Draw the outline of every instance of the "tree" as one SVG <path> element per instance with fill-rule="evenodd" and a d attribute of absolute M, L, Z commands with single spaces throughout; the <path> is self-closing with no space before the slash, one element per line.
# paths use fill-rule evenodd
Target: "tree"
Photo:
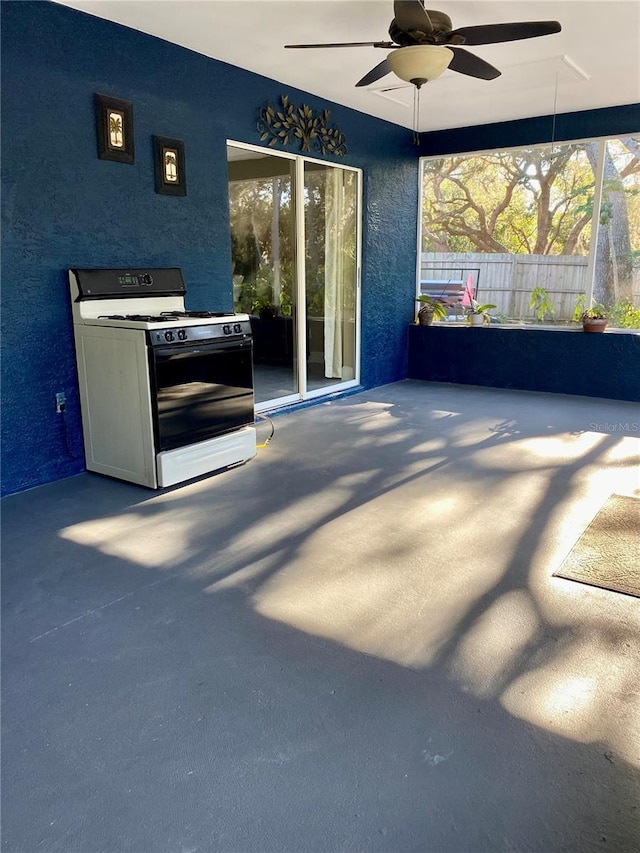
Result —
<path fill-rule="evenodd" d="M 624 181 L 632 176 L 640 178 L 640 143 L 631 137 L 618 141 L 610 139 L 605 147 L 602 202 L 600 207 L 599 226 L 596 251 L 596 265 L 594 285 L 594 301 L 610 306 L 621 300 L 632 301 L 633 264 L 634 256 L 632 250 L 627 188 Z M 598 143 L 589 143 L 586 149 L 594 174 L 597 166 Z M 626 151 L 632 157 L 624 157 L 622 150 Z M 640 179 L 637 188 L 630 191 L 637 193 L 640 186 Z"/>
<path fill-rule="evenodd" d="M 237 308 L 255 314 L 263 307 L 274 304 L 278 307 L 292 304 L 294 272 L 293 247 L 293 222 L 290 182 L 286 177 L 276 177 L 230 181 L 229 187 L 233 274 L 243 277 Z"/>
<path fill-rule="evenodd" d="M 549 255 L 588 255 L 590 243 L 599 142 L 560 144 L 473 156 L 456 156 L 427 161 L 425 165 L 423 193 L 423 251 L 474 252 Z M 633 267 L 640 259 L 640 138 L 629 137 L 619 140 L 608 140 L 605 153 L 603 197 L 600 209 L 596 261 L 595 298 L 609 305 L 621 299 L 631 301 Z"/>
<path fill-rule="evenodd" d="M 588 194 L 593 192 L 593 175 L 582 152 L 583 146 L 576 144 L 555 149 L 547 148 L 520 149 L 514 152 L 499 152 L 473 157 L 461 156 L 426 162 L 424 218 L 425 250 L 541 254 L 575 253 L 586 254 L 587 247 L 581 239 L 591 217 L 582 207 Z"/>

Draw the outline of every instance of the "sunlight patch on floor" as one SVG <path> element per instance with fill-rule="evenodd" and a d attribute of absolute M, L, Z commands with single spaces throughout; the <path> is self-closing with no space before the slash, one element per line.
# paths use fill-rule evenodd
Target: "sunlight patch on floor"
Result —
<path fill-rule="evenodd" d="M 530 595 L 525 590 L 517 590 L 504 595 L 492 603 L 467 630 L 458 643 L 450 664 L 452 676 L 461 683 L 463 688 L 480 697 L 489 698 L 497 696 L 526 655 L 527 647 L 533 642 L 541 626 L 540 619 Z"/>
<path fill-rule="evenodd" d="M 591 451 L 603 446 L 603 438 L 601 434 L 586 433 L 561 433 L 547 436 L 533 437 L 528 437 L 517 439 L 518 459 L 522 452 L 534 459 L 544 458 L 551 463 L 565 463 L 568 456 L 585 456 Z"/>
<path fill-rule="evenodd" d="M 445 483 L 430 494 L 419 479 L 406 484 L 404 488 L 368 502 L 365 511 L 357 504 L 308 534 L 286 564 L 254 593 L 253 605 L 262 615 L 406 666 L 419 667 L 431 664 L 444 644 L 450 640 L 464 616 L 478 599 L 496 585 L 507 569 L 509 550 L 504 545 L 518 535 L 516 517 L 487 516 L 481 499 L 487 491 L 476 483 L 458 484 L 455 500 Z M 505 482 L 494 490 L 494 497 L 513 507 L 516 499 L 525 515 L 540 497 L 537 488 L 525 494 Z M 483 546 L 477 547 L 475 513 L 484 518 Z M 336 560 L 336 543 L 343 542 L 342 559 Z M 454 552 L 451 548 L 452 536 L 457 541 Z"/>
<path fill-rule="evenodd" d="M 498 440 L 492 441 L 477 449 L 474 457 L 479 467 L 491 468 L 495 466 L 507 471 L 511 471 L 528 475 L 530 471 L 545 468 L 557 470 L 571 463 L 571 459 L 579 459 L 591 453 L 597 454 L 599 449 L 607 453 L 602 435 L 588 434 L 573 434 L 566 433 L 532 438 L 522 437 L 514 437 L 506 444 Z"/>
<path fill-rule="evenodd" d="M 181 564 L 190 553 L 195 521 L 185 510 L 175 511 L 166 511 L 165 536 L 155 513 L 145 516 L 139 513 L 130 513 L 83 522 L 63 529 L 59 532 L 61 538 L 82 546 L 97 549 L 102 553 L 147 568 L 170 570 Z"/>
<path fill-rule="evenodd" d="M 581 634 L 594 612 L 583 602 L 574 608 L 551 575 L 561 550 L 560 535 L 569 535 L 562 521 L 595 512 L 602 503 L 602 484 L 630 485 L 630 453 L 615 443 L 583 470 L 575 465 L 584 454 L 600 449 L 603 435 L 577 435 L 510 443 L 510 449 L 484 468 L 486 457 L 503 450 L 496 446 L 479 449 L 459 459 L 424 457 L 395 475 L 399 488 L 386 493 L 378 508 L 376 498 L 369 498 L 362 523 L 359 502 L 309 533 L 292 557 L 253 592 L 253 606 L 261 615 L 415 670 L 443 664 L 462 690 L 487 700 L 496 699 L 513 715 L 567 738 L 588 742 L 601 741 L 631 762 L 640 763 L 637 746 L 624 739 L 637 723 L 638 702 L 629 700 L 620 735 L 611 735 L 608 714 L 623 701 L 624 682 L 635 671 L 595 630 L 593 636 Z M 569 490 L 559 490 L 559 503 L 545 502 L 552 482 L 557 484 L 566 466 Z M 418 469 L 447 460 L 437 480 L 421 477 Z M 336 561 L 336 542 L 344 542 L 343 559 Z M 509 473 L 514 451 L 519 463 Z M 541 524 L 537 539 L 528 532 Z M 487 485 L 492 469 L 498 473 Z"/>
<path fill-rule="evenodd" d="M 626 660 L 614 649 L 607 649 L 606 644 L 586 639 L 577 639 L 571 647 L 560 650 L 541 666 L 534 665 L 507 686 L 500 699 L 504 708 L 518 718 L 562 736 L 586 743 L 601 742 L 613 746 L 617 755 L 640 768 L 640 731 L 638 713 L 637 661 Z M 617 724 L 612 728 L 611 714 L 615 714 Z"/>
<path fill-rule="evenodd" d="M 426 457 L 430 454 L 444 452 L 447 445 L 445 438 L 433 438 L 433 439 L 422 441 L 413 445 L 407 452 L 413 455 L 418 455 Z"/>
<path fill-rule="evenodd" d="M 440 420 L 446 418 L 453 418 L 460 417 L 461 412 L 456 412 L 444 410 L 431 409 L 429 413 L 429 419 L 434 420 Z"/>
<path fill-rule="evenodd" d="M 365 433 L 376 432 L 386 430 L 398 423 L 397 419 L 393 416 L 390 410 L 386 410 L 381 412 L 372 412 L 364 419 L 359 423 L 358 430 Z"/>

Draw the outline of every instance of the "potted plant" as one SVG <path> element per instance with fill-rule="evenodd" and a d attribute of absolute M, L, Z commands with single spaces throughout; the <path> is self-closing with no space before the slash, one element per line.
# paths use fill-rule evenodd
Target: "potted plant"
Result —
<path fill-rule="evenodd" d="M 604 331 L 608 321 L 608 315 L 604 306 L 596 304 L 583 312 L 581 317 L 584 331 L 591 333 L 600 333 Z"/>
<path fill-rule="evenodd" d="M 423 303 L 417 314 L 417 323 L 421 325 L 432 325 L 434 318 L 441 319 L 445 318 L 447 313 L 446 308 L 441 300 L 425 295 L 418 296 L 416 302 Z"/>
<path fill-rule="evenodd" d="M 537 320 L 542 323 L 548 314 L 551 321 L 554 320 L 556 313 L 556 306 L 550 298 L 546 289 L 539 286 L 532 289 L 529 308 L 534 310 Z"/>
<path fill-rule="evenodd" d="M 278 310 L 276 305 L 271 302 L 267 297 L 262 299 L 259 299 L 254 302 L 252 313 L 258 315 L 261 320 L 270 320 L 276 318 L 278 315 Z"/>
<path fill-rule="evenodd" d="M 486 324 L 490 323 L 490 317 L 488 313 L 490 309 L 496 308 L 496 304 L 479 304 L 475 299 L 471 299 L 471 304 L 465 307 L 465 311 L 467 315 L 467 322 L 474 326 Z"/>

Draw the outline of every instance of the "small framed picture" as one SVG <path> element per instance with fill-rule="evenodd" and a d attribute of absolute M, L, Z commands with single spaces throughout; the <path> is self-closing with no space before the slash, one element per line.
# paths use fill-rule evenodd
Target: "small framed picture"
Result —
<path fill-rule="evenodd" d="M 155 185 L 156 193 L 178 196 L 186 196 L 185 150 L 183 141 L 164 137 L 153 136 L 155 172 Z"/>
<path fill-rule="evenodd" d="M 133 106 L 131 102 L 100 94 L 95 94 L 96 122 L 99 158 L 130 164 L 134 163 Z"/>

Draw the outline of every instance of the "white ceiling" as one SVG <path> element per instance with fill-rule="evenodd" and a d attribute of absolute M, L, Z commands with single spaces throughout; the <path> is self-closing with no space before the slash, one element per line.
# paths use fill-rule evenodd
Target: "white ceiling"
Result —
<path fill-rule="evenodd" d="M 571 0 L 512 2 L 508 0 L 427 0 L 427 6 L 448 13 L 455 27 L 525 20 L 559 20 L 563 32 L 531 40 L 470 48 L 475 53 L 502 70 L 502 76 L 492 81 L 479 80 L 448 70 L 441 77 L 425 85 L 421 92 L 420 131 L 426 131 L 640 102 L 640 0 Z M 386 92 L 381 90 L 402 83 L 391 74 L 367 88 L 356 89 L 353 84 L 388 54 L 385 50 L 368 47 L 296 51 L 283 49 L 285 43 L 387 40 L 393 12 L 393 0 L 57 0 L 67 5 L 164 39 L 216 59 L 222 60 L 354 109 L 411 128 L 413 119 L 413 86 Z"/>

